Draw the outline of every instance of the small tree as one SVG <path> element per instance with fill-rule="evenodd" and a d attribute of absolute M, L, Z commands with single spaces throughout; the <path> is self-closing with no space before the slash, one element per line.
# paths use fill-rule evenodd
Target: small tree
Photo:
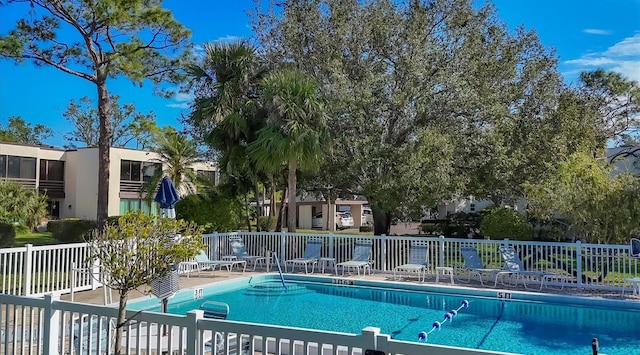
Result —
<path fill-rule="evenodd" d="M 107 286 L 118 291 L 119 295 L 119 307 L 115 345 L 115 354 L 120 354 L 123 325 L 125 324 L 125 311 L 129 293 L 142 286 L 149 285 L 154 280 L 168 275 L 176 264 L 185 259 L 193 257 L 203 248 L 201 228 L 195 224 L 179 220 L 147 216 L 138 211 L 128 213 L 120 217 L 116 224 L 108 225 L 102 230 L 94 231 L 92 240 L 88 241 L 92 252 L 89 260 L 99 262 L 102 272 L 108 275 L 105 282 Z"/>

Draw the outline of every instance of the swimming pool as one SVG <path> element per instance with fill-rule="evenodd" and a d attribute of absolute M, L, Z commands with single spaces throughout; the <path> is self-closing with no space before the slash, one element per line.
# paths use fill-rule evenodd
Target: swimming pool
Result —
<path fill-rule="evenodd" d="M 380 327 L 382 333 L 390 334 L 394 339 L 416 341 L 420 331 L 430 331 L 434 322 L 443 322 L 442 326 L 428 335 L 428 342 L 433 344 L 525 354 L 591 354 L 591 338 L 598 337 L 600 344 L 600 352 L 610 355 L 640 354 L 640 307 L 639 303 L 513 292 L 500 294 L 501 299 L 497 298 L 499 292 L 495 290 L 477 290 L 466 288 L 449 288 L 423 285 L 287 275 L 287 290 L 272 276 L 267 275 L 211 285 L 200 290 L 188 290 L 177 295 L 169 301 L 168 312 L 178 314 L 185 314 L 209 299 L 229 304 L 231 310 L 228 319 L 242 321 L 353 333 L 358 333 L 366 326 Z M 153 298 L 129 303 L 129 309 L 160 310 L 159 302 Z M 461 309 L 451 322 L 444 322 L 444 315 L 453 309 L 458 309 L 464 300 L 469 301 L 469 307 Z M 355 285 L 337 285 L 332 283 L 346 281 Z"/>

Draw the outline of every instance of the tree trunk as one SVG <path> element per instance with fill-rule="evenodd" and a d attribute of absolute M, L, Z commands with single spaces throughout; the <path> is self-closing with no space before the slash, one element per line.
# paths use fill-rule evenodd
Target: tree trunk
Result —
<path fill-rule="evenodd" d="M 97 81 L 98 101 L 99 130 L 98 149 L 98 174 L 97 217 L 98 227 L 101 231 L 106 225 L 108 215 L 109 181 L 110 150 L 111 130 L 111 122 L 109 108 L 109 97 L 106 86 L 106 77 L 105 79 Z"/>
<path fill-rule="evenodd" d="M 261 231 L 260 224 L 260 217 L 262 214 L 262 203 L 260 200 L 260 191 L 259 184 L 257 181 L 255 184 L 255 190 L 256 204 L 257 208 L 256 215 L 257 220 L 256 223 L 256 231 L 259 232 Z"/>
<path fill-rule="evenodd" d="M 391 213 L 382 210 L 377 208 L 369 201 L 372 210 L 374 221 L 374 235 L 380 235 L 384 234 L 386 235 L 390 235 L 391 219 Z"/>
<path fill-rule="evenodd" d="M 288 231 L 292 233 L 296 231 L 296 219 L 297 215 L 296 198 L 296 168 L 297 162 L 295 158 L 289 160 L 288 185 L 288 216 L 287 220 L 288 226 Z"/>
<path fill-rule="evenodd" d="M 248 198 L 246 192 L 244 196 L 245 197 L 245 201 L 246 217 L 247 228 L 248 232 L 252 232 L 252 230 L 250 218 L 250 208 Z"/>
<path fill-rule="evenodd" d="M 278 211 L 278 217 L 275 232 L 281 232 L 282 230 L 283 213 L 285 204 L 285 200 L 287 195 L 287 190 L 285 187 L 285 190 L 282 195 L 280 202 L 280 207 Z"/>
<path fill-rule="evenodd" d="M 326 220 L 325 218 L 326 223 L 326 227 L 328 231 L 335 231 L 336 229 L 335 212 L 334 213 L 335 208 L 334 204 L 331 203 L 333 197 L 330 190 L 328 190 L 327 197 L 327 207 Z"/>
<path fill-rule="evenodd" d="M 275 200 L 276 198 L 276 187 L 275 183 L 272 177 L 271 182 L 271 190 L 270 199 L 269 216 L 271 216 L 271 217 L 275 216 L 276 204 Z"/>
<path fill-rule="evenodd" d="M 115 345 L 114 354 L 119 355 L 121 354 L 122 344 L 123 330 L 125 325 L 126 317 L 126 307 L 128 299 L 128 290 L 119 290 L 119 306 L 117 320 Z"/>

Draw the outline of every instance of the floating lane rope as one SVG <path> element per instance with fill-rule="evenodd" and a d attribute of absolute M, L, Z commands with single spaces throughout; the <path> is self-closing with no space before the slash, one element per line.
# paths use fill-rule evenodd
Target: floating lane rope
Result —
<path fill-rule="evenodd" d="M 454 317 L 457 315 L 460 310 L 469 306 L 469 301 L 463 300 L 461 304 L 458 308 L 445 313 L 444 318 L 442 322 L 436 321 L 432 324 L 432 329 L 429 331 L 421 331 L 418 335 L 418 341 L 427 341 L 428 335 L 437 329 L 438 331 L 446 321 L 452 322 Z"/>

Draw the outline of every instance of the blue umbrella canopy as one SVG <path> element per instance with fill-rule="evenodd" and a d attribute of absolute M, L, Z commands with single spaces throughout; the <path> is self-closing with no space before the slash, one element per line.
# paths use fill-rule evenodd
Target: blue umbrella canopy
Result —
<path fill-rule="evenodd" d="M 155 201 L 159 203 L 161 210 L 164 215 L 168 217 L 175 218 L 175 212 L 174 208 L 175 204 L 180 198 L 171 179 L 165 176 L 162 180 L 159 188 L 157 193 L 155 197 Z"/>

